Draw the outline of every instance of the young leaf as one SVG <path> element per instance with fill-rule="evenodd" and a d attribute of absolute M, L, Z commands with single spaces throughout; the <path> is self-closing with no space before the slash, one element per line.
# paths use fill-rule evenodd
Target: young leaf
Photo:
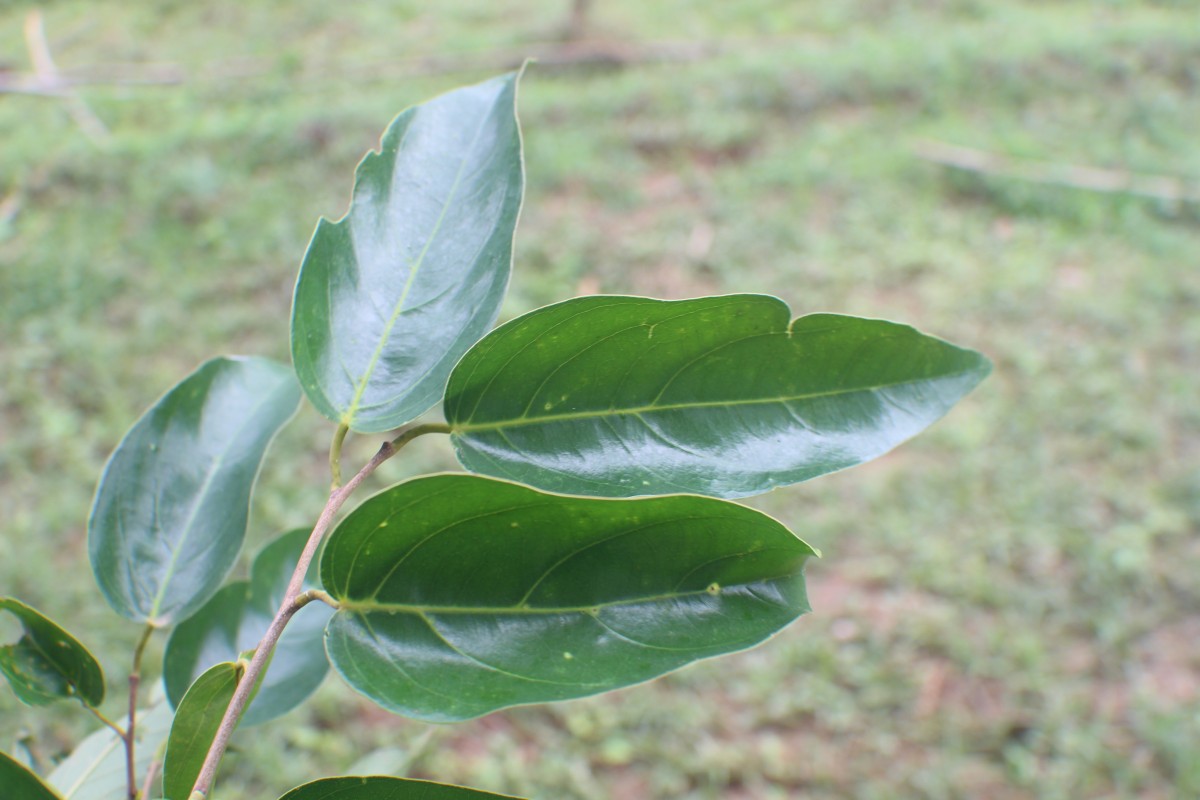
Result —
<path fill-rule="evenodd" d="M 426 781 L 373 776 L 369 777 L 340 777 L 321 779 L 298 787 L 286 793 L 280 800 L 486 800 L 490 798 L 506 798 L 510 800 L 520 800 L 509 796 Z"/>
<path fill-rule="evenodd" d="M 192 682 L 213 664 L 232 660 L 258 644 L 278 608 L 300 554 L 310 535 L 307 529 L 297 529 L 283 535 L 263 549 L 254 560 L 250 581 L 238 581 L 225 586 L 191 617 L 178 625 L 172 633 L 164 653 L 163 674 L 165 687 L 171 703 L 177 707 Z M 244 726 L 258 724 L 280 716 L 301 703 L 320 685 L 329 668 L 323 645 L 323 630 L 333 610 L 323 603 L 310 603 L 294 615 L 279 641 L 256 696 L 240 722 Z"/>
<path fill-rule="evenodd" d="M 341 606 L 327 627 L 326 647 L 333 665 L 353 687 L 389 710 L 429 721 L 458 721 L 514 705 L 582 697 L 644 681 L 696 660 L 755 646 L 808 610 L 802 570 L 813 549 L 761 512 L 718 500 L 689 495 L 624 501 L 547 495 L 512 483 L 465 475 L 440 475 L 412 480 L 373 496 L 348 515 L 331 535 L 321 562 L 321 582 Z"/>
<path fill-rule="evenodd" d="M 23 765 L 0 750 L 0 787 L 3 787 L 3 800 L 63 800 L 59 796 Z"/>
<path fill-rule="evenodd" d="M 0 598 L 0 611 L 8 611 L 20 620 L 24 633 L 18 642 L 0 647 L 0 672 L 7 678 L 19 700 L 29 705 L 40 706 L 62 698 L 76 697 L 89 706 L 96 707 L 103 703 L 105 688 L 103 671 L 93 655 L 76 639 L 55 623 L 34 609 L 14 598 Z"/>
<path fill-rule="evenodd" d="M 47 782 L 61 793 L 65 800 L 127 800 L 125 753 L 122 741 L 110 728 L 104 727 L 84 738 L 68 756 L 48 775 Z M 138 711 L 135 729 L 135 773 L 143 776 L 159 755 L 159 748 L 165 743 L 172 720 L 171 710 L 165 702 L 151 708 Z"/>
<path fill-rule="evenodd" d="M 306 394 L 320 413 L 361 433 L 391 430 L 421 414 L 440 399 L 452 365 L 493 324 L 511 271 L 513 237 L 524 189 L 521 144 L 515 113 L 517 72 L 451 92 L 400 114 L 384 134 L 379 151 L 367 154 L 357 169 L 353 201 L 347 216 L 336 223 L 320 220 L 304 259 L 296 287 L 292 319 L 292 358 Z"/>
<path fill-rule="evenodd" d="M 237 664 L 225 662 L 214 666 L 201 675 L 188 690 L 178 708 L 169 734 L 163 766 L 163 790 L 166 797 L 176 800 L 188 798 L 225 712 L 236 689 L 242 670 Z"/>
<path fill-rule="evenodd" d="M 99 483 L 89 523 L 89 553 L 97 582 L 113 609 L 130 619 L 163 627 L 188 616 L 215 592 L 236 559 L 245 535 L 250 494 L 267 446 L 298 408 L 300 393 L 290 368 L 262 358 L 218 358 L 208 361 L 159 400 L 128 432 L 109 460 Z"/>
<path fill-rule="evenodd" d="M 599 296 L 579 298 L 540 309 L 503 325 L 473 347 L 451 374 L 444 408 L 460 462 L 468 469 L 560 492 L 615 497 L 690 492 L 730 498 L 750 495 L 859 464 L 883 454 L 933 423 L 984 378 L 991 367 L 983 356 L 891 322 L 817 313 L 789 322 L 790 311 L 780 299 L 759 295 L 735 295 L 678 301 Z"/>

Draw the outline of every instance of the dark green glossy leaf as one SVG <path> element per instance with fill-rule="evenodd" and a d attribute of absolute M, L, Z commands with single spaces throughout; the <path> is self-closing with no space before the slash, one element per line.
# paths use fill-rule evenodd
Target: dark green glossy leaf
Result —
<path fill-rule="evenodd" d="M 0 611 L 7 611 L 19 619 L 24 631 L 20 640 L 13 644 L 0 646 L 0 673 L 7 678 L 18 698 L 27 705 L 40 706 L 58 699 L 76 697 L 89 706 L 96 707 L 103 703 L 105 688 L 103 671 L 93 655 L 76 639 L 55 623 L 34 609 L 14 598 L 0 598 Z"/>
<path fill-rule="evenodd" d="M 60 792 L 65 800 L 127 800 L 125 751 L 121 740 L 111 728 L 104 727 L 94 732 L 81 741 L 66 759 L 61 762 L 48 777 L 47 782 Z M 135 730 L 135 774 L 144 775 L 152 763 L 161 757 L 160 749 L 165 743 L 172 720 L 172 711 L 165 702 L 138 712 Z M 127 719 L 120 722 L 127 727 Z"/>
<path fill-rule="evenodd" d="M 508 798 L 512 800 L 520 800 L 509 796 L 432 782 L 388 777 L 373 776 L 369 777 L 337 777 L 318 780 L 298 787 L 286 793 L 280 800 L 483 800 L 487 798 Z"/>
<path fill-rule="evenodd" d="M 245 536 L 250 495 L 267 446 L 297 408 L 301 396 L 294 376 L 288 367 L 262 358 L 217 358 L 207 362 L 165 395 L 133 426 L 112 455 L 100 481 L 89 522 L 89 551 L 95 576 L 108 602 L 123 616 L 163 627 L 186 617 L 214 594 L 236 559 Z"/>
<path fill-rule="evenodd" d="M 163 766 L 163 789 L 165 796 L 174 800 L 185 800 L 190 794 L 221 721 L 243 673 L 237 664 L 223 663 L 214 666 L 201 675 L 188 690 L 176 711 L 169 736 Z"/>
<path fill-rule="evenodd" d="M 748 648 L 764 640 L 807 610 L 802 569 L 812 549 L 767 515 L 729 502 L 693 496 L 613 500 L 548 495 L 515 484 L 467 475 L 442 475 L 408 481 L 372 497 L 356 509 L 332 533 L 321 561 L 321 581 L 340 606 L 327 628 L 326 648 L 336 669 L 355 688 L 390 710 L 430 721 L 454 721 L 478 716 L 507 706 L 581 697 L 644 681 L 699 659 Z"/>
<path fill-rule="evenodd" d="M 6 800 L 62 800 L 59 796 L 23 765 L 0 750 L 0 795 Z"/>
<path fill-rule="evenodd" d="M 256 647 L 277 610 L 310 531 L 298 528 L 278 538 L 259 553 L 253 564 L 250 581 L 237 581 L 222 588 L 197 612 L 174 629 L 166 647 L 163 669 L 164 683 L 172 705 L 177 706 L 195 678 L 218 662 L 236 660 L 241 653 Z M 292 617 L 279 641 L 255 699 L 241 720 L 243 726 L 258 724 L 280 716 L 301 703 L 318 688 L 329 668 L 323 645 L 323 630 L 333 610 L 323 603 L 309 603 Z"/>
<path fill-rule="evenodd" d="M 578 298 L 535 311 L 501 327 L 477 344 L 456 367 L 447 386 L 445 409 L 460 462 L 470 470 L 527 483 L 547 490 L 599 496 L 626 496 L 692 492 L 722 497 L 743 497 L 855 465 L 881 455 L 939 419 L 990 371 L 986 358 L 896 323 L 817 313 L 789 322 L 790 311 L 780 299 L 759 295 L 738 295 L 678 301 L 602 296 Z"/>
<path fill-rule="evenodd" d="M 305 256 L 296 288 L 292 320 L 292 356 L 308 399 L 322 414 L 359 432 L 387 431 L 415 418 L 440 399 L 452 365 L 493 324 L 511 271 L 513 237 L 523 190 L 521 144 L 515 113 L 517 72 L 451 92 L 400 114 L 382 137 L 380 151 L 369 153 L 358 167 L 351 211 L 336 224 L 321 219 Z"/>

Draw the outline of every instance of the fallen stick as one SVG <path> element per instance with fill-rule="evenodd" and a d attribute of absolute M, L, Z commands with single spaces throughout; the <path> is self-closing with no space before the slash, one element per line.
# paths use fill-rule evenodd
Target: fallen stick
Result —
<path fill-rule="evenodd" d="M 1151 175 L 1079 165 L 1017 158 L 931 140 L 924 140 L 914 144 L 913 151 L 921 159 L 959 170 L 1050 185 L 1055 185 L 1103 193 L 1121 193 L 1174 202 L 1200 203 L 1200 188 L 1179 177 Z"/>
<path fill-rule="evenodd" d="M 44 94 L 61 97 L 71 115 L 82 130 L 95 144 L 102 144 L 108 137 L 108 129 L 79 95 L 60 79 L 60 74 L 52 58 L 45 34 L 43 18 L 40 10 L 32 10 L 27 16 L 24 28 L 24 34 L 35 74 Z"/>

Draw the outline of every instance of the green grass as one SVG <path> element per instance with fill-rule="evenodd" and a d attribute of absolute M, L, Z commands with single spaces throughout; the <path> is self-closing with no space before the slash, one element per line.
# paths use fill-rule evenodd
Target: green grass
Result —
<path fill-rule="evenodd" d="M 506 316 L 583 291 L 677 296 L 733 291 L 776 292 L 801 313 L 823 309 L 898 319 L 990 354 L 996 373 L 936 428 L 876 463 L 757 500 L 825 553 L 809 570 L 815 612 L 756 651 L 698 665 L 648 685 L 585 701 L 509 711 L 456 727 L 433 727 L 385 715 L 331 678 L 308 708 L 235 742 L 220 797 L 269 798 L 306 779 L 345 771 L 371 752 L 366 770 L 410 773 L 539 798 L 1188 798 L 1200 795 L 1200 578 L 1200 215 L 1195 207 L 951 172 L 914 158 L 910 145 L 926 137 L 1027 158 L 1200 179 L 1200 28 L 1194 2 L 757 2 L 698 3 L 597 2 L 593 35 L 608 46 L 704 45 L 690 61 L 640 60 L 616 69 L 533 66 L 520 95 L 529 181 Z M 91 492 L 106 455 L 143 408 L 205 357 L 227 351 L 287 357 L 287 316 L 296 267 L 318 216 L 344 212 L 354 165 L 398 110 L 435 92 L 494 73 L 553 38 L 569 4 L 235 2 L 47 3 L 46 26 L 60 68 L 170 62 L 186 75 L 178 86 L 87 86 L 82 95 L 112 133 L 104 147 L 90 143 L 59 100 L 0 94 L 0 192 L 18 212 L 0 222 L 0 586 L 64 621 L 98 651 L 109 670 L 115 714 L 135 629 L 110 613 L 91 580 L 83 539 Z M 330 426 L 306 409 L 272 450 L 255 503 L 250 549 L 280 530 L 310 522 L 320 507 Z M 64 753 L 88 722 L 68 708 L 36 714 L 0 691 L 0 749 L 28 735 L 47 761 Z M 0 4 L 0 61 L 24 70 L 23 4 Z M 386 479 L 454 466 L 443 444 L 421 440 Z M 376 446 L 360 439 L 348 448 L 351 464 Z"/>

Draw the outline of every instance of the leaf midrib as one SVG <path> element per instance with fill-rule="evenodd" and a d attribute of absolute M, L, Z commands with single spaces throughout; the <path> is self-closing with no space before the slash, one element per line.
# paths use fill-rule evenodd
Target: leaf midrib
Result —
<path fill-rule="evenodd" d="M 276 400 L 278 385 L 267 392 L 267 397 L 245 416 L 235 435 L 230 440 L 230 446 L 217 454 L 200 488 L 196 494 L 196 499 L 189 513 L 177 546 L 172 549 L 171 557 L 162 575 L 160 584 L 147 617 L 147 621 L 153 624 L 159 615 L 170 585 L 176 574 L 178 560 L 187 543 L 191 539 L 195 522 L 218 472 L 222 469 L 229 457 L 230 453 L 243 444 L 241 433 L 246 429 L 250 420 L 256 418 L 260 411 Z"/>
<path fill-rule="evenodd" d="M 623 408 L 616 408 L 534 416 L 525 416 L 483 423 L 451 423 L 452 433 L 484 432 L 509 428 L 543 424 L 625 416 L 640 416 L 645 414 L 683 410 L 711 408 L 728 408 L 789 403 L 848 394 L 872 392 L 967 375 L 977 371 L 971 368 L 909 380 L 844 389 L 738 400 L 718 400 L 652 404 Z"/>
<path fill-rule="evenodd" d="M 762 578 L 751 583 L 730 584 L 722 587 L 719 595 L 712 595 L 705 589 L 683 592 L 675 592 L 616 600 L 585 605 L 534 607 L 517 605 L 509 606 L 445 606 L 429 604 L 410 604 L 336 598 L 338 611 L 362 614 L 378 613 L 395 614 L 408 614 L 424 617 L 428 615 L 533 616 L 545 616 L 567 614 L 582 614 L 593 616 L 606 609 L 630 605 L 670 601 L 705 595 L 718 597 L 733 589 L 742 589 L 776 581 L 799 577 L 803 571 L 799 571 Z"/>
<path fill-rule="evenodd" d="M 363 374 L 359 380 L 349 406 L 342 417 L 341 422 L 349 427 L 353 424 L 370 380 L 381 357 L 392 332 L 404 310 L 405 303 L 426 256 L 438 234 L 450 207 L 459 189 L 469 156 L 475 147 L 490 115 L 490 111 L 481 120 L 459 165 L 445 201 L 421 251 L 413 262 L 403 290 L 385 327 L 380 336 L 379 341 Z"/>

